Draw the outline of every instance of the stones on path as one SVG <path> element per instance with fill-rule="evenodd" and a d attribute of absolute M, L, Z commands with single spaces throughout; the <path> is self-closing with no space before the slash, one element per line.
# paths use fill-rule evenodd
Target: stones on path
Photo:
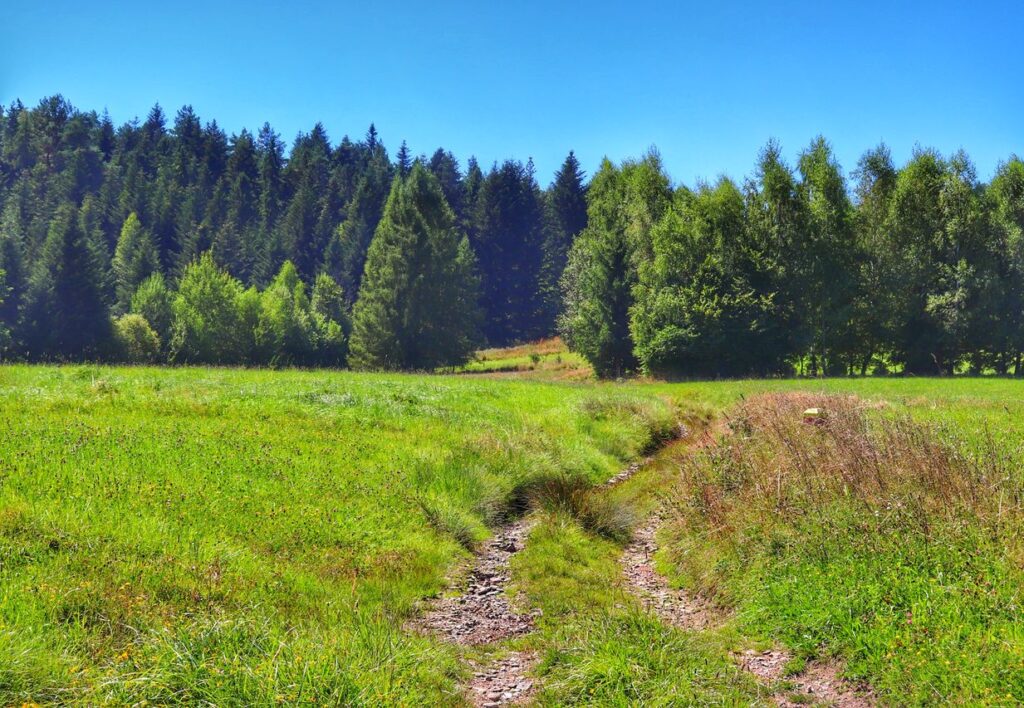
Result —
<path fill-rule="evenodd" d="M 536 655 L 528 652 L 512 652 L 503 658 L 484 667 L 474 665 L 474 676 L 469 685 L 469 698 L 474 706 L 485 708 L 492 708 L 497 706 L 521 704 L 533 693 L 534 681 L 525 677 L 536 661 Z"/>
<path fill-rule="evenodd" d="M 839 676 L 839 667 L 836 663 L 812 662 L 795 676 L 785 676 L 785 668 L 793 656 L 781 648 L 758 652 L 749 649 L 736 657 L 740 666 L 755 676 L 772 691 L 776 705 L 786 708 L 815 704 L 831 705 L 840 708 L 868 708 L 876 703 L 869 692 L 860 692 Z M 671 588 L 666 578 L 655 571 L 653 557 L 657 550 L 656 533 L 663 520 L 656 514 L 634 532 L 633 540 L 626 548 L 621 558 L 624 578 L 645 609 L 665 623 L 687 631 L 699 631 L 711 628 L 717 623 L 714 611 L 705 603 L 683 590 Z"/>
<path fill-rule="evenodd" d="M 760 651 L 746 650 L 736 658 L 741 666 L 769 686 L 781 686 L 774 696 L 776 704 L 784 708 L 794 708 L 814 703 L 846 708 L 868 708 L 876 703 L 870 693 L 857 691 L 851 684 L 840 677 L 840 666 L 834 662 L 811 662 L 800 673 L 789 677 L 785 676 L 785 668 L 792 658 L 791 653 L 778 649 Z"/>
<path fill-rule="evenodd" d="M 635 531 L 632 542 L 625 549 L 621 557 L 624 576 L 628 586 L 634 591 L 644 608 L 657 616 L 662 622 L 687 630 L 701 630 L 711 625 L 712 615 L 707 606 L 689 595 L 686 591 L 671 588 L 665 578 L 657 573 L 653 565 L 653 557 L 657 549 L 655 534 L 662 521 L 656 514 Z"/>
<path fill-rule="evenodd" d="M 529 521 L 522 520 L 503 528 L 484 544 L 477 556 L 462 594 L 444 597 L 434 602 L 429 610 L 412 625 L 419 630 L 436 634 L 453 643 L 473 646 L 521 636 L 531 631 L 538 612 L 519 612 L 513 609 L 505 591 L 509 580 L 509 563 L 511 556 L 523 548 L 530 528 Z"/>
<path fill-rule="evenodd" d="M 522 636 L 532 631 L 539 611 L 519 612 L 513 608 L 506 590 L 510 579 L 510 558 L 523 549 L 532 523 L 524 519 L 504 527 L 482 546 L 475 559 L 461 594 L 442 597 L 432 603 L 428 611 L 412 624 L 413 629 L 435 634 L 452 643 L 467 646 L 483 645 Z M 474 675 L 467 688 L 467 697 L 474 706 L 490 708 L 521 703 L 531 695 L 535 683 L 526 676 L 537 659 L 532 653 L 513 652 L 486 666 L 472 664 Z"/>

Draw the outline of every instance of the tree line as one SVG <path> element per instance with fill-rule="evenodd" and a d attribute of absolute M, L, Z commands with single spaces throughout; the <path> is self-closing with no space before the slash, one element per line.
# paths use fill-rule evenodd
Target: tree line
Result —
<path fill-rule="evenodd" d="M 825 139 L 817 138 L 790 168 L 773 142 L 761 150 L 753 176 L 739 184 L 727 178 L 693 187 L 672 184 L 656 152 L 616 165 L 606 159 L 589 183 L 571 152 L 546 189 L 539 186 L 532 163 L 507 160 L 485 171 L 470 157 L 464 169 L 450 150 L 414 157 L 404 142 L 391 158 L 372 124 L 363 139 L 332 144 L 321 123 L 296 137 L 290 149 L 269 125 L 230 136 L 184 106 L 170 122 L 158 105 L 145 118 L 116 127 L 106 114 L 79 111 L 58 95 L 27 108 L 18 101 L 0 111 L 0 341 L 4 358 L 51 361 L 76 360 L 429 369 L 462 363 L 480 344 L 504 345 L 559 333 L 605 377 L 635 372 L 674 377 L 802 374 L 1020 372 L 1024 338 L 1020 312 L 1024 299 L 1024 162 L 1011 156 L 986 185 L 963 151 L 949 157 L 921 148 L 900 168 L 883 145 L 865 153 L 848 181 Z"/>
<path fill-rule="evenodd" d="M 58 95 L 29 108 L 17 101 L 0 112 L 0 319 L 3 356 L 31 361 L 96 359 L 185 363 L 318 365 L 424 369 L 461 363 L 482 343 L 506 344 L 550 335 L 560 307 L 559 280 L 572 240 L 586 222 L 584 173 L 571 152 L 548 189 L 539 187 L 532 163 L 507 160 L 485 171 L 470 157 L 464 171 L 450 150 L 414 157 L 404 142 L 391 158 L 373 124 L 362 139 L 331 143 L 321 123 L 296 137 L 290 149 L 270 126 L 229 136 L 213 121 L 203 123 L 190 107 L 181 108 L 170 122 L 158 105 L 144 119 L 116 127 L 106 114 L 79 111 Z"/>
<path fill-rule="evenodd" d="M 589 185 L 589 225 L 574 242 L 563 279 L 566 297 L 560 326 L 571 346 L 586 355 L 600 375 L 610 376 L 636 369 L 655 375 L 696 377 L 801 374 L 847 375 L 896 371 L 911 374 L 950 374 L 958 371 L 1020 373 L 1024 334 L 1021 320 L 1024 286 L 1024 166 L 1015 156 L 1000 164 L 991 183 L 982 184 L 963 150 L 946 159 L 934 150 L 917 148 L 907 164 L 898 169 L 884 144 L 862 155 L 849 185 L 826 140 L 818 137 L 801 153 L 795 170 L 787 165 L 773 141 L 759 155 L 754 176 L 740 185 L 726 178 L 692 188 L 672 186 L 656 153 L 616 166 L 606 160 Z"/>

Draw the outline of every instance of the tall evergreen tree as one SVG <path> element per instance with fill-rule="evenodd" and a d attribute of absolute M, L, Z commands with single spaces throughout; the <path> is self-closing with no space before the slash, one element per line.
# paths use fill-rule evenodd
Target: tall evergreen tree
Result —
<path fill-rule="evenodd" d="M 337 229 L 324 255 L 324 269 L 339 283 L 350 302 L 354 302 L 361 285 L 368 248 L 379 223 L 392 182 L 392 170 L 384 154 L 376 153 L 371 158 L 360 180 L 351 202 L 346 209 L 347 218 Z"/>
<path fill-rule="evenodd" d="M 278 225 L 281 241 L 287 258 L 293 262 L 303 278 L 312 279 L 320 265 L 327 236 L 318 229 L 320 209 L 319 197 L 327 192 L 331 167 L 331 151 L 326 132 L 321 124 L 317 123 L 309 135 L 299 135 L 284 174 L 291 187 L 291 197 Z"/>
<path fill-rule="evenodd" d="M 431 157 L 428 166 L 430 170 L 437 178 L 444 194 L 446 200 L 454 213 L 459 224 L 464 224 L 466 216 L 465 193 L 465 186 L 458 162 L 452 152 L 438 148 Z"/>
<path fill-rule="evenodd" d="M 542 271 L 540 281 L 541 295 L 544 305 L 544 328 L 547 333 L 553 331 L 561 306 L 560 280 L 565 268 L 572 243 L 587 225 L 587 212 L 585 175 L 574 153 L 571 151 L 556 174 L 553 182 L 545 197 L 545 235 Z"/>
<path fill-rule="evenodd" d="M 543 260 L 543 207 L 541 194 L 531 172 L 521 163 L 510 160 L 493 169 L 482 183 L 475 207 L 475 223 L 473 247 L 480 266 L 482 303 L 485 316 L 484 332 L 489 344 L 500 345 L 536 338 L 543 333 L 540 279 Z"/>
<path fill-rule="evenodd" d="M 396 155 L 396 171 L 403 178 L 407 176 L 411 168 L 412 163 L 412 159 L 410 151 L 405 140 L 403 140 L 399 149 Z"/>
<path fill-rule="evenodd" d="M 397 176 L 369 250 L 364 281 L 354 308 L 349 362 L 356 368 L 377 369 L 429 369 L 463 363 L 472 352 L 477 322 L 476 295 L 472 253 L 465 237 L 458 231 L 454 216 L 435 177 L 417 160 L 406 179 Z"/>
<path fill-rule="evenodd" d="M 142 226 L 134 212 L 125 220 L 112 262 L 112 267 L 115 283 L 115 311 L 119 314 L 127 312 L 132 298 L 141 283 L 159 269 L 159 260 L 155 242 L 151 235 Z"/>
<path fill-rule="evenodd" d="M 110 321 L 103 295 L 102 276 L 96 256 L 80 226 L 78 216 L 72 206 L 64 205 L 54 216 L 38 260 L 34 265 L 25 299 L 24 312 L 25 324 L 24 345 L 30 357 L 69 359 L 98 357 L 110 339 Z"/>

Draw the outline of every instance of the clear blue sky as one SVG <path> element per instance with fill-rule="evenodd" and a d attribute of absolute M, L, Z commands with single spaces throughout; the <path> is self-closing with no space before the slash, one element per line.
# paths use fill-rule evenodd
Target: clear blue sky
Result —
<path fill-rule="evenodd" d="M 949 152 L 963 146 L 973 157 L 984 180 L 1010 152 L 1024 153 L 1024 2 L 1020 0 L 805 2 L 612 2 L 476 1 L 454 2 L 176 2 L 168 3 L 5 0 L 0 11 L 0 100 L 34 104 L 45 95 L 61 92 L 80 108 L 108 109 L 117 123 L 145 114 L 158 100 L 170 116 L 185 102 L 230 132 L 270 122 L 289 141 L 320 119 L 335 142 L 347 133 L 359 137 L 373 120 L 392 154 L 404 138 L 415 154 L 450 147 L 462 161 L 473 153 L 485 164 L 508 157 L 533 157 L 544 184 L 571 147 L 591 173 L 604 155 L 618 160 L 657 145 L 674 180 L 687 183 L 725 173 L 738 178 L 750 173 L 758 150 L 771 136 L 779 139 L 790 160 L 817 134 L 825 134 L 848 171 L 863 151 L 884 139 L 901 162 L 917 143 Z"/>

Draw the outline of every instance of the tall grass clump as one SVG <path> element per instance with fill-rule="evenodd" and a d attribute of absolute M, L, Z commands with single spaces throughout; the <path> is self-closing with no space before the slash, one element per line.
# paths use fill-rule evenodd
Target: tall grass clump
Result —
<path fill-rule="evenodd" d="M 1018 702 L 1024 699 L 1024 635 L 1019 590 L 1024 579 L 1022 547 L 1024 479 L 1015 463 L 1018 455 L 985 435 L 970 437 L 849 396 L 794 394 L 761 394 L 738 405 L 722 444 L 684 461 L 674 501 L 675 516 L 668 553 L 686 582 L 736 608 L 742 627 L 794 646 L 805 656 L 832 655 L 845 659 L 850 676 L 871 681 L 881 697 L 904 703 L 961 702 Z M 802 414 L 806 408 L 821 408 L 824 417 L 807 423 Z"/>

